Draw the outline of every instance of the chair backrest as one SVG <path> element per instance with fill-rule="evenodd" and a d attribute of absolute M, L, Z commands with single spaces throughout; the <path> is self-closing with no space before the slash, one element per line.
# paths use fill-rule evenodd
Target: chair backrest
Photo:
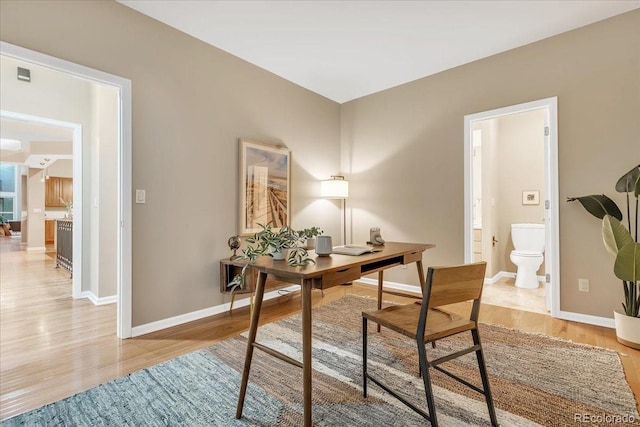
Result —
<path fill-rule="evenodd" d="M 486 267 L 486 262 L 479 262 L 477 263 L 446 267 L 429 267 L 425 289 L 425 301 L 428 305 L 428 309 L 444 305 L 473 300 L 479 300 L 481 296 Z"/>

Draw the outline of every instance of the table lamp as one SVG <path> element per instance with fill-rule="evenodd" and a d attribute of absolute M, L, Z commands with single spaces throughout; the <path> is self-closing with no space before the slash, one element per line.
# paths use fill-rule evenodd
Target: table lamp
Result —
<path fill-rule="evenodd" d="M 341 199 L 342 201 L 343 225 L 342 223 L 343 233 L 343 245 L 347 245 L 346 236 L 346 198 L 348 198 L 349 192 L 349 182 L 345 180 L 344 176 L 336 175 L 327 180 L 321 180 L 321 196 L 325 198 L 334 199 Z"/>

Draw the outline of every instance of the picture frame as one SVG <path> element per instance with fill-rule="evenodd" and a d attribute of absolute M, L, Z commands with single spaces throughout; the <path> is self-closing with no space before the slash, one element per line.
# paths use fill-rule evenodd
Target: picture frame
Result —
<path fill-rule="evenodd" d="M 539 196 L 540 192 L 537 190 L 532 190 L 530 191 L 523 191 L 522 194 L 522 205 L 539 205 L 540 203 Z"/>
<path fill-rule="evenodd" d="M 251 235 L 262 229 L 259 224 L 265 225 L 270 223 L 272 228 L 277 229 L 288 224 L 290 219 L 291 151 L 285 147 L 275 146 L 240 138 L 239 143 L 239 160 L 240 182 L 239 187 L 240 195 L 239 200 L 240 226 L 239 233 L 244 236 Z"/>

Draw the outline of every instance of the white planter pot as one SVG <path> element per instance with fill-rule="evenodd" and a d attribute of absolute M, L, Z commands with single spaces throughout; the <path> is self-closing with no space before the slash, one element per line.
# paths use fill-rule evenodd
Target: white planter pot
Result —
<path fill-rule="evenodd" d="M 306 240 L 306 249 L 311 250 L 315 249 L 316 245 L 316 239 L 314 238 L 310 238 Z"/>
<path fill-rule="evenodd" d="M 286 250 L 280 250 L 282 251 L 277 251 L 271 252 L 271 254 L 274 260 L 284 260 L 286 256 Z"/>
<path fill-rule="evenodd" d="M 625 315 L 624 313 L 618 310 L 614 310 L 614 315 L 617 339 L 620 343 L 631 348 L 640 349 L 640 318 Z"/>

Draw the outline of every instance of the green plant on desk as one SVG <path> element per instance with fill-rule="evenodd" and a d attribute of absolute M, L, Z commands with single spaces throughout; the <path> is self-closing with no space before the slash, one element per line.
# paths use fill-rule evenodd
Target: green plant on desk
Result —
<path fill-rule="evenodd" d="M 255 263 L 256 259 L 261 256 L 273 256 L 274 253 L 281 252 L 288 249 L 287 264 L 291 266 L 304 266 L 310 264 L 315 264 L 315 260 L 308 256 L 308 251 L 300 245 L 304 239 L 300 233 L 285 225 L 278 230 L 272 229 L 270 223 L 265 225 L 259 224 L 262 229 L 246 240 L 250 244 L 244 249 L 242 249 L 242 255 L 238 255 L 231 258 L 231 261 L 247 260 L 240 273 L 232 279 L 226 287 L 232 292 L 237 289 L 245 289 L 245 282 L 246 270 L 251 264 Z M 319 230 L 316 226 L 312 228 Z"/>
<path fill-rule="evenodd" d="M 318 236 L 323 234 L 323 230 L 318 227 L 314 226 L 312 227 L 303 229 L 303 230 L 298 231 L 298 235 L 303 239 L 307 239 L 314 238 Z"/>

